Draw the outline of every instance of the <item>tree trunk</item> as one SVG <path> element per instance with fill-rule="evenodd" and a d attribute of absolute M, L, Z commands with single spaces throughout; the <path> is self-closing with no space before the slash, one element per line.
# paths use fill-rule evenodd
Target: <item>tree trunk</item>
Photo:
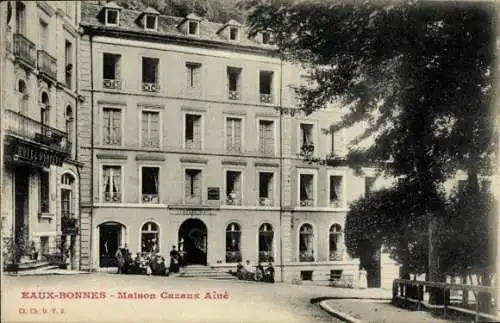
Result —
<path fill-rule="evenodd" d="M 491 305 L 492 299 L 492 295 L 488 293 L 481 293 L 481 291 L 478 295 L 479 308 L 481 312 L 488 313 L 492 314 L 494 309 Z M 481 285 L 488 286 L 492 285 L 491 284 L 490 276 L 487 272 L 483 272 L 482 274 L 481 272 Z"/>
<path fill-rule="evenodd" d="M 462 306 L 466 307 L 468 303 L 469 295 L 469 294 L 468 290 L 462 290 Z M 462 284 L 467 284 L 467 277 L 468 276 L 464 275 L 462 277 Z"/>

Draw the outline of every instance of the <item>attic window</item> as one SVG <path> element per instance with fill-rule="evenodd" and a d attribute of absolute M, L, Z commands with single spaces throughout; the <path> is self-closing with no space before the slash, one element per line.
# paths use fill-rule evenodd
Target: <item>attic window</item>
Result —
<path fill-rule="evenodd" d="M 269 44 L 270 42 L 270 33 L 268 32 L 263 32 L 262 35 L 262 44 Z"/>
<path fill-rule="evenodd" d="M 106 9 L 105 20 L 105 24 L 108 26 L 118 26 L 119 22 L 119 11 L 114 9 L 110 9 L 108 8 Z"/>
<path fill-rule="evenodd" d="M 191 35 L 198 35 L 199 29 L 198 31 L 198 27 L 199 23 L 196 21 L 190 21 L 188 24 L 188 34 Z"/>
<path fill-rule="evenodd" d="M 230 27 L 229 34 L 230 32 L 230 40 L 234 40 L 232 41 L 238 40 L 238 28 L 236 27 Z"/>
<path fill-rule="evenodd" d="M 157 24 L 158 20 L 156 19 L 159 18 L 155 15 L 146 15 L 145 18 L 145 23 L 144 25 L 146 30 L 157 30 Z"/>

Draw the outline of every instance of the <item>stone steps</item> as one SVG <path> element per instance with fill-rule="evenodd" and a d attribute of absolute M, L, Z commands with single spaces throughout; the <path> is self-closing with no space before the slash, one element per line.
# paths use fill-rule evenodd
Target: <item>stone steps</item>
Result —
<path fill-rule="evenodd" d="M 221 280 L 234 280 L 238 278 L 228 273 L 228 269 L 224 268 L 213 268 L 206 266 L 196 266 L 198 265 L 192 266 L 186 266 L 183 271 L 179 275 L 179 277 L 188 278 L 205 278 Z"/>

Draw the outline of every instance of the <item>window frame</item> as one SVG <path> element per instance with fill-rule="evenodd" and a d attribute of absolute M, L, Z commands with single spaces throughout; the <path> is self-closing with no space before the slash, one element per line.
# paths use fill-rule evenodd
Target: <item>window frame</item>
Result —
<path fill-rule="evenodd" d="M 282 188 L 278 186 L 278 181 L 277 170 L 275 169 L 266 168 L 262 167 L 257 167 L 256 170 L 256 174 L 257 182 L 256 180 L 257 188 L 256 187 L 257 194 L 257 205 L 260 207 L 266 207 L 265 205 L 261 206 L 260 203 L 260 173 L 271 173 L 273 174 L 272 178 L 273 192 L 272 196 L 270 197 L 272 201 L 271 202 L 271 207 L 276 206 L 279 201 L 278 200 L 278 190 Z"/>
<path fill-rule="evenodd" d="M 333 133 L 329 133 L 328 139 L 326 140 L 327 146 L 328 144 L 326 151 L 329 153 L 335 153 L 335 151 L 339 151 L 339 155 L 337 156 L 345 156 L 346 152 L 345 135 L 346 132 L 345 129 L 341 129 Z M 335 136 L 340 136 L 341 148 L 339 149 L 335 149 L 335 144 L 334 146 L 335 140 Z"/>
<path fill-rule="evenodd" d="M 204 171 L 205 167 L 196 165 L 187 165 L 182 167 L 182 203 L 190 205 L 192 203 L 187 203 L 187 198 L 185 193 L 186 181 L 186 171 L 189 170 L 196 170 L 200 171 L 200 204 L 204 204 L 205 202 L 205 196 L 204 175 Z"/>
<path fill-rule="evenodd" d="M 157 221 L 149 219 L 145 221 L 140 225 L 139 236 L 139 241 L 138 241 L 140 248 L 142 254 L 143 250 L 142 252 L 143 233 L 148 233 L 153 234 L 151 233 L 156 233 L 157 244 L 157 248 L 156 252 L 161 252 L 161 227 L 160 225 Z M 143 230 L 143 228 L 146 224 L 150 224 L 149 223 L 155 224 L 157 227 L 157 231 L 151 231 Z"/>
<path fill-rule="evenodd" d="M 224 167 L 223 170 L 223 185 L 224 199 L 223 204 L 227 206 L 241 206 L 245 205 L 244 200 L 244 178 L 245 168 L 243 167 L 233 166 L 231 167 Z M 232 204 L 227 204 L 227 199 L 228 195 L 227 188 L 227 178 L 228 172 L 239 172 L 240 174 L 240 205 L 236 204 L 230 205 Z"/>
<path fill-rule="evenodd" d="M 139 147 L 154 150 L 161 150 L 163 146 L 163 122 L 162 118 L 163 114 L 161 109 L 150 107 L 152 108 L 146 107 L 144 107 L 139 109 L 139 136 L 138 134 L 139 142 Z M 142 132 L 143 134 L 143 125 L 142 120 L 143 116 L 143 112 L 156 113 L 158 113 L 158 120 L 159 118 L 158 127 L 159 127 L 158 132 L 158 137 L 159 135 L 158 142 L 159 142 L 158 147 L 144 146 L 143 143 Z M 150 134 L 151 130 L 150 128 L 148 132 Z"/>
<path fill-rule="evenodd" d="M 225 88 L 226 95 L 226 99 L 229 99 L 230 96 L 230 92 L 235 92 L 239 95 L 237 99 L 230 99 L 232 101 L 241 101 L 243 97 L 243 76 L 244 70 L 242 66 L 227 65 L 225 70 L 226 90 Z M 236 90 L 230 90 L 230 83 L 231 85 L 229 74 L 230 76 L 230 71 L 239 71 L 238 75 L 237 82 Z"/>
<path fill-rule="evenodd" d="M 327 178 L 326 182 L 327 192 L 327 204 L 329 208 L 342 210 L 347 208 L 348 204 L 347 199 L 348 194 L 347 193 L 347 171 L 345 170 L 333 169 L 335 170 L 327 170 Z M 342 206 L 338 207 L 333 206 L 330 202 L 330 177 L 332 177 L 333 176 L 338 176 L 342 177 Z"/>
<path fill-rule="evenodd" d="M 148 205 L 154 204 L 153 205 L 161 204 L 161 182 L 162 166 L 159 164 L 143 164 L 139 165 L 139 177 L 138 175 L 139 181 L 139 204 Z M 158 170 L 158 182 L 157 195 L 158 201 L 157 203 L 149 202 L 144 202 L 143 199 L 143 169 L 146 168 L 157 168 Z"/>
<path fill-rule="evenodd" d="M 158 85 L 156 86 L 160 85 L 160 58 L 151 56 L 141 56 L 141 84 L 148 83 Z M 156 63 L 155 66 L 155 72 L 154 70 L 155 76 L 155 81 L 153 82 L 145 82 L 144 79 L 144 66 L 145 66 L 144 62 L 145 60 L 149 60 Z"/>
<path fill-rule="evenodd" d="M 101 73 L 102 80 L 108 80 L 121 81 L 123 77 L 123 66 L 120 65 L 120 73 L 119 74 L 117 78 L 117 72 L 116 74 L 117 67 L 117 63 L 121 64 L 122 62 L 123 55 L 124 54 L 115 52 L 103 51 L 102 54 L 102 66 Z M 114 79 L 109 79 L 104 77 L 104 65 L 105 67 L 104 60 L 104 56 L 107 55 L 115 57 L 115 68 L 114 66 L 115 72 Z"/>
<path fill-rule="evenodd" d="M 186 145 L 187 138 L 186 136 L 187 132 L 186 123 L 187 119 L 187 115 L 196 115 L 200 116 L 200 142 L 201 140 L 200 146 L 200 150 L 205 150 L 204 141 L 205 136 L 204 131 L 205 131 L 204 118 L 205 112 L 201 111 L 184 110 L 186 111 L 182 111 L 182 130 L 183 134 L 182 139 L 182 146 L 183 150 L 187 150 Z M 195 149 L 190 149 L 193 150 L 197 150 Z"/>
<path fill-rule="evenodd" d="M 51 191 L 51 173 L 50 169 L 43 168 L 45 169 L 39 169 L 38 176 L 38 214 L 49 214 L 51 207 L 51 197 L 50 199 Z M 46 209 L 43 208 L 42 203 L 46 202 Z M 43 190 L 43 185 L 41 184 L 46 184 L 46 191 Z M 43 183 L 46 178 L 47 183 Z"/>
<path fill-rule="evenodd" d="M 298 224 L 296 233 L 297 235 L 297 244 L 296 248 L 297 262 L 300 263 L 307 263 L 312 261 L 300 261 L 300 246 L 301 228 L 306 224 L 310 226 L 312 230 L 312 251 L 313 261 L 311 262 L 316 262 L 318 259 L 318 245 L 317 247 L 318 239 L 318 232 L 313 222 L 307 221 L 305 221 Z"/>
<path fill-rule="evenodd" d="M 245 131 L 245 117 L 240 115 L 236 115 L 228 114 L 224 116 L 224 151 L 227 153 L 243 153 L 245 150 L 245 135 L 244 137 Z M 241 130 L 240 136 L 241 142 L 239 151 L 235 150 L 229 150 L 228 148 L 227 135 L 228 120 L 230 119 L 239 119 L 241 123 L 240 128 L 240 132 Z M 232 132 L 234 133 L 234 125 L 232 128 Z"/>
<path fill-rule="evenodd" d="M 260 121 L 272 121 L 273 123 L 273 139 L 274 143 L 273 148 L 273 155 L 277 155 L 278 145 L 278 138 L 277 133 L 278 135 L 278 121 L 276 118 L 264 117 L 258 117 L 256 118 L 257 140 L 257 147 L 256 151 L 261 154 L 265 154 L 260 152 L 260 125 Z"/>
<path fill-rule="evenodd" d="M 111 8 L 105 8 L 105 25 L 108 26 L 119 26 L 120 18 L 120 10 Z M 109 15 L 111 12 L 115 12 L 116 14 L 116 23 L 113 23 L 109 21 Z"/>
<path fill-rule="evenodd" d="M 125 179 L 124 172 L 124 165 L 115 163 L 102 163 L 100 164 L 99 175 L 99 199 L 100 203 L 113 204 L 111 205 L 122 204 L 125 202 L 124 199 L 124 177 Z M 120 201 L 116 202 L 106 201 L 103 198 L 104 193 L 105 193 L 103 189 L 103 182 L 104 167 L 119 167 L 120 169 L 121 176 L 120 181 Z"/>
<path fill-rule="evenodd" d="M 297 180 L 296 203 L 297 207 L 301 208 L 314 207 L 318 205 L 318 170 L 314 169 L 297 168 Z M 301 175 L 313 175 L 313 201 L 312 206 L 302 206 L 300 205 L 301 201 L 300 199 L 301 179 Z"/>
<path fill-rule="evenodd" d="M 100 123 L 101 121 L 100 130 L 100 141 L 101 145 L 106 146 L 119 147 L 123 147 L 125 144 L 124 118 L 124 112 L 123 114 L 124 109 L 122 107 L 110 106 L 106 105 L 101 107 L 101 114 Z M 104 110 L 106 109 L 119 110 L 120 112 L 120 144 L 108 144 L 104 143 Z"/>
<path fill-rule="evenodd" d="M 202 63 L 187 61 L 186 63 L 185 61 L 186 73 L 186 77 L 187 75 L 186 82 L 186 87 L 189 91 L 200 90 L 202 87 Z M 194 79 L 195 74 L 198 78 L 198 80 L 194 80 Z M 196 69 L 198 72 L 194 72 Z"/>
<path fill-rule="evenodd" d="M 187 34 L 190 36 L 199 36 L 200 30 L 200 22 L 195 20 L 188 20 L 187 23 Z M 195 26 L 195 28 L 194 32 L 192 32 L 192 26 Z"/>
<path fill-rule="evenodd" d="M 240 28 L 236 26 L 229 26 L 229 35 L 228 39 L 231 41 L 235 42 L 239 41 Z M 234 39 L 232 36 L 234 31 Z"/>
<path fill-rule="evenodd" d="M 316 121 L 308 120 L 299 120 L 297 124 L 297 138 L 296 142 L 297 146 L 297 153 L 300 153 L 302 145 L 301 146 L 302 136 L 302 130 L 301 126 L 302 124 L 307 125 L 311 125 L 312 127 L 311 133 L 312 143 L 314 145 L 313 156 L 317 156 L 319 152 L 318 138 L 317 123 Z"/>
<path fill-rule="evenodd" d="M 278 233 L 275 229 L 275 228 L 274 224 L 269 221 L 263 221 L 262 223 L 261 221 L 257 227 L 257 239 L 256 244 L 257 248 L 257 260 L 260 260 L 260 236 L 261 232 L 269 232 L 267 231 L 261 231 L 261 227 L 262 227 L 267 224 L 269 226 L 270 226 L 271 230 L 273 233 L 270 256 L 272 257 L 274 263 L 276 260 L 277 247 L 276 243 Z"/>
<path fill-rule="evenodd" d="M 149 14 L 145 14 L 144 17 L 144 29 L 147 31 L 157 31 L 158 29 L 158 15 Z M 154 18 L 154 25 L 152 28 L 148 27 L 148 18 Z"/>

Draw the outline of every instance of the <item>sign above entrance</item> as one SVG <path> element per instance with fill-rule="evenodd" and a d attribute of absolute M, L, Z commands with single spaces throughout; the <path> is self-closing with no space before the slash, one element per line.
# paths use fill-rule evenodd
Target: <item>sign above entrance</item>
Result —
<path fill-rule="evenodd" d="M 170 207 L 172 210 L 169 212 L 173 215 L 189 216 L 193 217 L 198 216 L 213 216 L 217 214 L 217 209 L 209 208 L 186 208 L 180 207 L 178 208 L 174 207 Z"/>
<path fill-rule="evenodd" d="M 207 190 L 208 195 L 207 198 L 209 200 L 219 200 L 220 198 L 220 188 L 218 187 L 208 187 Z"/>
<path fill-rule="evenodd" d="M 63 162 L 65 158 L 59 153 L 43 149 L 34 145 L 30 145 L 21 141 L 12 141 L 9 145 L 9 150 L 8 154 L 11 160 L 15 162 L 27 163 L 35 166 L 49 168 L 51 165 L 62 166 Z"/>

